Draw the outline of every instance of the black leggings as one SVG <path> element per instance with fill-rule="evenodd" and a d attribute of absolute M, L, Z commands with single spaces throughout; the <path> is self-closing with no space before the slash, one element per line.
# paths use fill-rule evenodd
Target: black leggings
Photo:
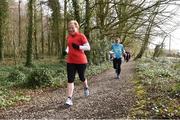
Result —
<path fill-rule="evenodd" d="M 79 77 L 82 82 L 86 81 L 85 80 L 85 76 L 86 64 L 75 64 L 67 63 L 67 73 L 68 83 L 73 83 L 75 78 L 76 70 L 78 73 Z"/>
<path fill-rule="evenodd" d="M 121 65 L 122 61 L 121 58 L 117 59 L 116 57 L 114 60 L 113 58 L 113 66 L 115 70 L 116 68 L 117 75 L 120 75 L 121 69 Z"/>

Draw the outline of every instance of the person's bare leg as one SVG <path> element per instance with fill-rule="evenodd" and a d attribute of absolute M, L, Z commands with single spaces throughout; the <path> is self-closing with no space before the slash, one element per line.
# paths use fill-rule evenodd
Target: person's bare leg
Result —
<path fill-rule="evenodd" d="M 68 83 L 67 86 L 67 97 L 68 97 L 65 103 L 65 104 L 69 106 L 73 105 L 72 99 L 74 87 L 74 83 Z"/>
<path fill-rule="evenodd" d="M 88 88 L 88 86 L 87 79 L 85 79 L 84 83 L 83 81 L 84 87 L 84 88 Z"/>
<path fill-rule="evenodd" d="M 74 89 L 74 83 L 68 83 L 67 86 L 67 96 L 72 98 Z"/>

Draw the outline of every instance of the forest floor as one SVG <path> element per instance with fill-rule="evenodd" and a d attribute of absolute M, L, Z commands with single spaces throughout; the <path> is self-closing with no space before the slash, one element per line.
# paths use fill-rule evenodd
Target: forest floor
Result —
<path fill-rule="evenodd" d="M 134 85 L 132 81 L 134 73 L 135 67 L 135 62 L 129 62 L 127 63 L 123 63 L 122 66 L 121 79 L 119 80 L 115 79 L 115 74 L 114 69 L 109 69 L 98 75 L 92 77 L 89 81 L 90 92 L 90 96 L 85 97 L 83 93 L 83 87 L 81 84 L 75 85 L 75 89 L 73 97 L 73 101 L 74 105 L 68 108 L 64 105 L 66 98 L 66 88 L 61 88 L 54 90 L 48 90 L 44 91 L 40 94 L 33 96 L 32 100 L 27 103 L 14 107 L 9 108 L 5 110 L 0 112 L 0 119 L 57 119 L 75 119 L 73 118 L 81 119 L 85 118 L 108 119 L 128 118 L 129 111 L 135 103 Z"/>

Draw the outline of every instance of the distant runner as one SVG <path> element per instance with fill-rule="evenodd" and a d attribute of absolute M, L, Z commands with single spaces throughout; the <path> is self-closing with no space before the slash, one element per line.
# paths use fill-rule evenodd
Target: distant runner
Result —
<path fill-rule="evenodd" d="M 113 61 L 113 66 L 115 70 L 116 75 L 116 79 L 120 79 L 121 68 L 122 58 L 123 54 L 125 54 L 125 52 L 123 44 L 121 44 L 121 39 L 120 38 L 116 38 L 115 43 L 113 43 L 111 49 L 112 49 L 110 55 L 110 56 Z"/>

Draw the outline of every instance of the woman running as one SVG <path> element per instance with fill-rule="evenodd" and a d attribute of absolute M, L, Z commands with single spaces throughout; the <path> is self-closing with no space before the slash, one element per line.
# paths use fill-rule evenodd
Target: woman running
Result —
<path fill-rule="evenodd" d="M 90 50 L 90 46 L 88 41 L 84 34 L 80 33 L 79 30 L 79 25 L 77 21 L 73 20 L 71 20 L 68 24 L 68 29 L 67 46 L 67 50 L 66 48 L 67 56 L 67 60 L 66 58 L 67 66 L 67 76 L 68 80 L 67 89 L 67 99 L 65 103 L 65 104 L 70 106 L 73 105 L 72 96 L 73 96 L 74 84 L 75 77 L 76 71 L 78 74 L 80 79 L 83 83 L 84 87 L 84 94 L 85 96 L 89 96 L 89 90 L 87 80 L 85 77 L 85 72 L 87 64 L 88 63 L 87 58 L 84 52 L 84 51 L 88 51 Z"/>

